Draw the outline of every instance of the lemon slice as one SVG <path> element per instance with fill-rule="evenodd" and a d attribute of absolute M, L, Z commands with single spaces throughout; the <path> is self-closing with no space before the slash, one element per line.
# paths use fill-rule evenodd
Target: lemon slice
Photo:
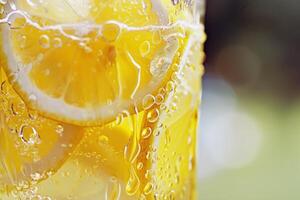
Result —
<path fill-rule="evenodd" d="M 164 100 L 148 111 L 150 113 L 154 111 L 159 113 L 159 118 L 154 122 L 145 122 L 144 127 L 148 127 L 153 132 L 141 141 L 142 150 L 138 157 L 138 162 L 144 163 L 143 168 L 138 174 L 141 179 L 141 188 L 145 197 L 149 198 L 156 195 L 158 199 L 166 197 L 173 199 L 176 197 L 191 199 L 194 194 L 188 192 L 194 186 L 194 176 L 195 170 L 194 166 L 195 162 L 195 149 L 197 122 L 197 113 L 200 95 L 200 80 L 203 73 L 203 68 L 199 67 L 203 61 L 201 56 L 193 56 L 198 52 L 202 51 L 200 42 L 201 32 L 199 29 L 199 33 L 194 33 L 190 34 L 186 43 L 185 47 L 182 51 L 182 57 L 179 62 L 177 72 L 173 74 L 171 80 L 159 95 L 164 95 Z"/>
<path fill-rule="evenodd" d="M 6 25 L 1 27 L 0 45 L 3 52 L 1 62 L 14 88 L 29 106 L 37 110 L 45 116 L 73 124 L 87 125 L 105 123 L 112 120 L 123 110 L 133 112 L 135 107 L 140 109 L 144 97 L 148 94 L 154 94 L 166 81 L 171 70 L 171 66 L 178 49 L 184 43 L 180 30 L 173 27 L 162 29 L 161 25 L 167 22 L 164 17 L 162 4 L 156 4 L 152 7 L 154 0 L 136 3 L 132 1 L 89 1 L 89 10 L 77 11 L 80 4 L 66 2 L 68 6 L 61 6 L 58 10 L 54 9 L 57 1 L 43 1 L 45 5 L 49 5 L 48 12 L 44 16 L 42 6 L 37 9 L 24 5 L 27 1 L 17 4 L 25 11 L 13 11 L 9 16 L 11 28 Z M 70 17 L 64 21 L 60 16 L 61 11 Z M 72 11 L 77 17 L 72 18 Z"/>

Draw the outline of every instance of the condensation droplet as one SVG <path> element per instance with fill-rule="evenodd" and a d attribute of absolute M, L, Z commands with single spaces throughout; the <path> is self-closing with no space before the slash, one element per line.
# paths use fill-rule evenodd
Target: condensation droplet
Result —
<path fill-rule="evenodd" d="M 152 183 L 147 183 L 146 186 L 145 185 L 143 192 L 144 190 L 144 194 L 148 195 L 149 194 L 152 192 L 153 187 Z"/>
<path fill-rule="evenodd" d="M 150 52 L 150 50 L 151 46 L 149 41 L 145 41 L 143 42 L 142 42 L 139 48 L 140 53 L 142 56 L 143 57 L 147 56 Z"/>
<path fill-rule="evenodd" d="M 35 128 L 32 127 L 27 125 L 23 125 L 23 127 L 22 125 L 19 132 L 19 136 L 24 143 L 30 145 L 32 145 L 40 143 L 40 135 L 39 137 L 38 133 Z"/>
<path fill-rule="evenodd" d="M 48 35 L 42 34 L 44 35 L 41 35 L 39 39 L 39 43 L 41 47 L 46 49 L 50 47 L 50 40 Z"/>
<path fill-rule="evenodd" d="M 134 168 L 132 167 L 131 166 L 130 172 L 130 176 L 126 186 L 126 191 L 128 195 L 132 196 L 136 194 L 140 186 L 140 181 L 138 177 Z"/>
<path fill-rule="evenodd" d="M 151 111 L 147 113 L 147 120 L 151 123 L 153 123 L 157 121 L 159 117 L 160 114 L 158 109 L 155 109 L 151 110 Z"/>
<path fill-rule="evenodd" d="M 145 139 L 149 138 L 152 132 L 152 129 L 149 127 L 147 127 L 142 130 L 142 134 L 141 134 L 144 139 Z"/>
<path fill-rule="evenodd" d="M 107 23 L 103 25 L 102 30 L 102 35 L 105 41 L 106 40 L 108 42 L 113 42 L 117 40 L 119 36 L 121 31 L 120 26 L 114 23 Z"/>
<path fill-rule="evenodd" d="M 143 99 L 143 108 L 147 110 L 148 109 L 152 107 L 154 105 L 155 101 L 155 97 L 153 95 L 150 94 L 146 95 Z"/>

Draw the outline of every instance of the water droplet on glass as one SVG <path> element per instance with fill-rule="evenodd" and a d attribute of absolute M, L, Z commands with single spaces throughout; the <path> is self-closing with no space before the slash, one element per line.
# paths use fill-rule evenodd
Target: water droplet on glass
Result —
<path fill-rule="evenodd" d="M 120 26 L 114 23 L 107 23 L 103 25 L 102 30 L 102 35 L 105 41 L 106 40 L 108 42 L 113 42 L 117 40 L 119 36 L 121 31 Z"/>
<path fill-rule="evenodd" d="M 149 41 L 145 41 L 143 42 L 142 42 L 139 48 L 140 52 L 142 56 L 143 57 L 147 56 L 150 52 L 150 48 L 151 46 Z"/>
<path fill-rule="evenodd" d="M 152 107 L 154 105 L 155 101 L 155 97 L 153 95 L 150 94 L 146 95 L 143 99 L 143 108 L 147 110 L 148 109 Z"/>
<path fill-rule="evenodd" d="M 160 114 L 158 109 L 155 109 L 151 110 L 151 111 L 147 113 L 147 120 L 151 123 L 153 123 L 157 121 L 159 117 Z"/>
<path fill-rule="evenodd" d="M 126 186 L 126 191 L 128 195 L 132 196 L 136 194 L 140 186 L 140 181 L 138 177 L 134 168 L 132 167 L 131 166 L 130 172 L 130 176 Z"/>
<path fill-rule="evenodd" d="M 50 47 L 50 40 L 48 35 L 42 34 L 44 35 L 41 35 L 39 39 L 39 43 L 41 47 L 46 49 Z"/>
<path fill-rule="evenodd" d="M 149 194 L 152 192 L 153 187 L 152 183 L 147 183 L 146 186 L 145 185 L 143 192 L 144 190 L 144 194 L 148 195 Z"/>
<path fill-rule="evenodd" d="M 145 139 L 149 138 L 152 132 L 152 129 L 149 127 L 147 127 L 143 129 L 142 132 L 142 137 Z"/>
<path fill-rule="evenodd" d="M 40 138 L 38 134 L 38 133 L 35 128 L 32 127 L 27 125 L 23 125 L 23 127 L 22 125 L 19 132 L 19 136 L 24 143 L 30 145 L 32 145 L 40 143 Z"/>

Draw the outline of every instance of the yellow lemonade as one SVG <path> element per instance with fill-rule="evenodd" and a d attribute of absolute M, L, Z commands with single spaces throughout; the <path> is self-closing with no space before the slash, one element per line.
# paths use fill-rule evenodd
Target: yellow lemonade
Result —
<path fill-rule="evenodd" d="M 196 158 L 198 107 L 200 102 L 203 54 L 204 30 L 199 18 L 199 1 L 193 0 L 29 0 L 0 0 L 0 170 L 0 200 L 106 200 L 129 199 L 148 200 L 196 199 Z"/>

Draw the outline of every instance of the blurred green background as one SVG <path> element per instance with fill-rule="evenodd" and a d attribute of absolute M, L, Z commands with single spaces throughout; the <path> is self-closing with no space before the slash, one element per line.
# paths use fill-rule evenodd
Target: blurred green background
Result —
<path fill-rule="evenodd" d="M 199 157 L 198 191 L 200 200 L 300 200 L 300 55 L 300 0 L 207 0 L 206 19 L 206 30 L 208 37 L 205 49 L 207 56 L 205 65 L 206 69 L 203 86 L 203 98 L 201 110 Z"/>

